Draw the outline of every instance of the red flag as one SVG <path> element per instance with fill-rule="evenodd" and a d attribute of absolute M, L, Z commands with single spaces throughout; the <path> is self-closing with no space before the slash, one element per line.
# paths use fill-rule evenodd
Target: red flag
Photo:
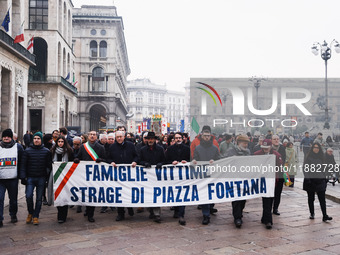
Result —
<path fill-rule="evenodd" d="M 24 23 L 22 23 L 20 27 L 20 29 L 19 34 L 15 37 L 14 42 L 15 43 L 19 43 L 24 41 L 24 37 L 23 26 Z"/>
<path fill-rule="evenodd" d="M 33 46 L 34 40 L 34 36 L 32 36 L 32 38 L 28 41 L 28 45 L 27 49 L 32 55 L 33 53 L 33 48 L 34 44 Z"/>

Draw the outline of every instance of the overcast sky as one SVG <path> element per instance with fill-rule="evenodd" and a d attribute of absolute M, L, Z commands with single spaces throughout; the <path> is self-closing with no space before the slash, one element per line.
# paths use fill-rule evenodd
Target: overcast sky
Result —
<path fill-rule="evenodd" d="M 117 8 L 117 14 L 123 18 L 127 48 L 131 71 L 127 79 L 150 78 L 154 83 L 161 84 L 166 83 L 169 89 L 181 90 L 191 77 L 213 77 L 217 78 L 262 76 L 267 78 L 282 77 L 324 77 L 324 63 L 320 56 L 314 56 L 311 52 L 311 47 L 314 42 L 330 42 L 334 39 L 340 40 L 340 14 L 340 1 L 334 0 L 195 0 L 115 0 L 114 4 Z M 334 51 L 328 65 L 328 77 L 340 77 L 340 55 Z M 93 0 L 72 0 L 75 7 L 79 7 L 83 4 L 93 4 Z M 99 0 L 100 5 L 112 5 L 113 0 Z"/>

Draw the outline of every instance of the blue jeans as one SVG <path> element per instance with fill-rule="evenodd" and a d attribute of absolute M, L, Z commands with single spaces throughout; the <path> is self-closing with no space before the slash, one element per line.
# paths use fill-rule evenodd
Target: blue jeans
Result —
<path fill-rule="evenodd" d="M 46 179 L 45 177 L 28 177 L 27 179 L 26 192 L 26 199 L 28 212 L 33 215 L 33 218 L 39 218 L 39 214 L 41 209 L 42 203 L 42 198 L 44 190 Z M 34 207 L 33 200 L 33 196 L 34 188 L 36 188 L 36 200 L 35 209 Z"/>
<path fill-rule="evenodd" d="M 212 204 L 205 204 L 201 205 L 201 207 L 203 216 L 211 217 L 210 216 L 210 209 L 213 208 L 214 205 Z"/>
<path fill-rule="evenodd" d="M 0 182 L 0 221 L 4 220 L 3 214 L 4 208 L 4 202 L 6 190 L 8 191 L 9 203 L 9 214 L 12 218 L 12 216 L 16 216 L 18 209 L 17 199 L 18 193 L 18 179 L 1 179 Z"/>

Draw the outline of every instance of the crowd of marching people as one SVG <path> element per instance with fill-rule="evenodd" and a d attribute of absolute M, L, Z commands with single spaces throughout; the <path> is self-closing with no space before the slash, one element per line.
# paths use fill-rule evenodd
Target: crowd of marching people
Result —
<path fill-rule="evenodd" d="M 166 164 L 176 165 L 180 163 L 207 161 L 211 163 L 222 158 L 263 155 L 274 154 L 276 166 L 286 166 L 289 171 L 281 171 L 276 174 L 274 197 L 262 197 L 263 211 L 261 221 L 267 229 L 271 229 L 273 224 L 272 214 L 280 215 L 279 208 L 283 187 L 285 183 L 290 187 L 294 187 L 294 182 L 299 163 L 308 170 L 314 165 L 321 164 L 336 165 L 332 149 L 329 145 L 330 141 L 323 140 L 321 132 L 315 139 L 310 138 L 309 133 L 305 131 L 305 136 L 300 142 L 300 151 L 304 153 L 304 162 L 299 162 L 297 147 L 293 145 L 295 137 L 273 135 L 271 131 L 264 135 L 253 137 L 250 133 L 237 135 L 225 134 L 216 137 L 209 126 L 204 126 L 199 134 L 191 141 L 187 133 L 175 132 L 157 138 L 154 132 L 143 132 L 140 137 L 126 131 L 125 126 L 120 126 L 114 133 L 102 134 L 98 135 L 94 130 L 78 136 L 71 137 L 67 129 L 63 127 L 48 134 L 27 132 L 24 136 L 22 145 L 17 141 L 17 137 L 10 128 L 3 131 L 0 146 L 0 227 L 3 227 L 5 193 L 8 192 L 9 202 L 9 213 L 12 224 L 17 222 L 19 180 L 25 187 L 25 192 L 28 215 L 25 223 L 38 225 L 42 204 L 51 205 L 53 201 L 47 198 L 53 193 L 52 168 L 53 162 L 69 162 L 94 161 L 98 163 L 104 162 L 115 166 L 119 164 L 127 164 L 132 166 L 141 165 L 147 169 L 153 166 L 160 167 Z M 328 178 L 325 172 L 313 177 L 310 172 L 304 171 L 303 189 L 307 192 L 310 220 L 315 218 L 314 204 L 315 192 L 318 197 L 324 221 L 329 221 L 333 218 L 327 215 L 325 195 Z M 236 227 L 240 228 L 243 223 L 243 211 L 246 205 L 246 200 L 232 201 L 232 213 Z M 202 224 L 206 225 L 210 223 L 210 215 L 218 212 L 214 204 L 202 204 L 197 207 L 202 210 Z M 150 208 L 137 208 L 137 212 L 148 210 L 150 219 L 158 223 L 162 222 L 161 215 L 161 206 Z M 180 225 L 186 225 L 184 205 L 171 208 Z M 94 213 L 96 208 L 90 205 L 85 208 L 77 206 L 76 213 L 84 212 L 89 222 L 95 222 Z M 57 219 L 59 223 L 64 223 L 67 219 L 69 205 L 57 206 Z M 133 208 L 117 207 L 116 221 L 125 220 L 125 208 L 129 215 L 133 216 L 135 212 Z M 104 213 L 110 208 L 102 207 L 99 212 Z"/>

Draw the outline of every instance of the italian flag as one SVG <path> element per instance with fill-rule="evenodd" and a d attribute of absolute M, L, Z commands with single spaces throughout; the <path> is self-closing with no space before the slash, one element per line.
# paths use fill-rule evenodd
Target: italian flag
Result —
<path fill-rule="evenodd" d="M 15 37 L 14 42 L 15 43 L 19 43 L 24 41 L 24 35 L 23 28 L 24 22 L 23 22 L 20 27 L 20 29 L 19 34 Z"/>

